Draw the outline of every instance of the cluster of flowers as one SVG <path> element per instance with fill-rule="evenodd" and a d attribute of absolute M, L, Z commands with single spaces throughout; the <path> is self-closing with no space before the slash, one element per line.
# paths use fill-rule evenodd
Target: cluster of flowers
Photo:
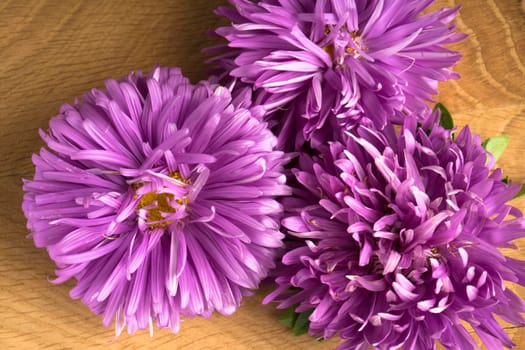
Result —
<path fill-rule="evenodd" d="M 260 0 L 230 0 L 232 6 L 217 9 L 233 23 L 215 30 L 227 43 L 209 49 L 217 76 L 193 86 L 176 68 L 156 68 L 148 74 L 134 73 L 118 81 L 107 80 L 105 90 L 93 90 L 72 105 L 65 105 L 51 121 L 49 131 L 40 133 L 47 145 L 33 159 L 36 169 L 34 179 L 24 181 L 24 209 L 35 244 L 46 249 L 58 267 L 54 283 L 77 279 L 70 296 L 79 298 L 97 314 L 103 314 L 105 326 L 115 320 L 117 333 L 153 327 L 179 329 L 180 317 L 209 316 L 215 310 L 229 316 L 266 276 L 275 277 L 277 288 L 264 299 L 307 319 L 308 332 L 321 338 L 341 337 L 340 349 L 434 349 L 436 340 L 449 349 L 476 349 L 476 343 L 463 324 L 468 323 L 490 350 L 514 345 L 494 316 L 516 325 L 524 325 L 525 303 L 505 286 L 505 280 L 525 285 L 525 262 L 504 256 L 497 248 L 512 247 L 512 240 L 525 236 L 525 220 L 519 210 L 506 203 L 520 191 L 494 168 L 494 158 L 467 126 L 459 131 L 446 124 L 440 110 L 428 107 L 440 81 L 458 77 L 450 69 L 461 56 L 443 46 L 463 39 L 451 23 L 458 8 L 428 12 L 432 0 Z"/>

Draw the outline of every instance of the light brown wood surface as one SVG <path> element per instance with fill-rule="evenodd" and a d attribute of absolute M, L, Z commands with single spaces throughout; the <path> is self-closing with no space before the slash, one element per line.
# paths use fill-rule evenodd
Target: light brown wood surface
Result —
<path fill-rule="evenodd" d="M 78 349 L 102 347 L 112 349 L 295 349 L 334 349 L 338 341 L 318 342 L 308 336 L 294 337 L 289 330 L 277 323 L 278 313 L 272 306 L 262 306 L 260 302 L 266 288 L 244 302 L 238 313 L 230 317 L 214 316 L 209 320 L 185 320 L 178 335 L 156 330 L 153 339 L 145 332 L 113 340 L 113 330 L 104 328 L 99 317 L 91 313 L 81 302 L 69 299 L 68 292 L 74 282 L 56 286 L 46 280 L 53 277 L 54 266 L 44 250 L 35 248 L 31 240 L 26 240 L 25 220 L 20 209 L 22 197 L 21 177 L 32 177 L 33 168 L 29 157 L 42 145 L 37 132 L 38 128 L 46 128 L 49 118 L 56 114 L 61 104 L 70 101 L 92 87 L 101 87 L 105 78 L 122 76 L 131 70 L 150 70 L 155 64 L 180 66 L 193 81 L 206 78 L 206 70 L 200 50 L 211 42 L 204 32 L 221 22 L 211 11 L 223 1 L 213 0 L 130 0 L 114 1 L 92 0 L 77 1 L 51 0 L 2 0 L 0 4 L 0 349 Z M 462 1 L 438 1 L 436 6 L 462 4 L 463 8 L 457 21 L 460 29 L 470 35 L 468 39 L 454 46 L 465 55 L 457 67 L 463 79 L 442 84 L 438 99 L 447 105 L 459 125 L 470 124 L 472 129 L 484 136 L 503 134 L 511 136 L 511 143 L 499 163 L 514 181 L 525 181 L 525 11 L 519 0 L 466 0 Z M 525 349 L 525 329 L 512 328 L 508 331 L 519 349 Z M 525 243 L 522 239 L 518 244 L 522 248 L 509 254 L 525 259 Z M 514 202 L 520 209 L 525 209 L 525 199 Z M 524 297 L 525 290 L 511 285 Z"/>

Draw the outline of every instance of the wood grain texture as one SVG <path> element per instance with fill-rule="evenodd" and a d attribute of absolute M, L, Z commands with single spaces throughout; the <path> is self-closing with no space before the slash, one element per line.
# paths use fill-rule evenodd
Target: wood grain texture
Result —
<path fill-rule="evenodd" d="M 271 306 L 262 306 L 260 302 L 266 288 L 244 302 L 238 313 L 231 317 L 213 316 L 211 320 L 185 320 L 178 335 L 173 335 L 166 331 L 156 331 L 153 339 L 145 332 L 113 340 L 113 331 L 102 327 L 100 318 L 92 314 L 81 302 L 70 299 L 68 295 L 72 282 L 56 286 L 46 280 L 53 277 L 54 267 L 44 250 L 36 249 L 26 235 L 25 220 L 21 212 L 21 177 L 32 177 L 33 168 L 29 157 L 43 144 L 38 137 L 37 128 L 46 128 L 49 118 L 56 115 L 61 104 L 70 101 L 92 87 L 101 87 L 105 79 L 124 75 L 131 70 L 150 70 L 156 63 L 180 66 L 193 82 L 206 77 L 206 71 L 200 50 L 211 42 L 204 32 L 221 21 L 211 12 L 222 0 L 123 0 L 119 1 L 3 0 L 0 5 L 0 242 L 0 349 L 77 349 L 81 348 L 138 349 L 150 348 L 161 349 L 333 349 L 338 341 L 318 342 L 307 336 L 295 337 L 277 322 L 278 312 Z M 463 79 L 442 84 L 438 99 L 448 106 L 459 125 L 468 124 L 484 137 L 503 133 L 511 136 L 511 143 L 499 163 L 514 181 L 525 181 L 525 163 L 522 158 L 525 148 L 525 6 L 517 0 L 466 0 L 462 1 L 438 1 L 436 6 L 463 5 L 457 24 L 470 37 L 454 47 L 465 55 L 457 67 Z M 518 349 L 525 349 L 525 330 L 513 328 L 508 330 Z M 525 244 L 524 240 L 517 242 L 520 249 L 510 252 L 515 257 L 525 258 Z M 524 298 L 525 289 L 511 286 Z M 525 199 L 514 204 L 525 210 Z"/>

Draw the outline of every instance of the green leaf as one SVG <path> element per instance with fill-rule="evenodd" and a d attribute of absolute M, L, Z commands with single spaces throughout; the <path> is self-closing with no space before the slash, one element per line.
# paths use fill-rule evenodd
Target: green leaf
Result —
<path fill-rule="evenodd" d="M 296 306 L 292 306 L 284 310 L 281 314 L 278 321 L 288 327 L 293 328 L 298 316 L 298 315 L 295 311 Z"/>
<path fill-rule="evenodd" d="M 313 310 L 313 309 L 301 313 L 299 314 L 293 327 L 293 332 L 295 336 L 298 336 L 307 333 L 308 331 L 309 326 L 310 322 L 308 318 L 312 314 Z"/>
<path fill-rule="evenodd" d="M 500 158 L 503 153 L 509 142 L 509 140 L 508 136 L 502 135 L 498 136 L 492 137 L 484 141 L 482 145 L 484 149 L 491 153 L 496 161 Z"/>
<path fill-rule="evenodd" d="M 518 198 L 524 195 L 525 195 L 525 184 L 522 183 L 521 185 L 521 189 L 519 191 L 513 198 L 514 199 Z M 506 176 L 506 177 L 502 179 L 502 182 L 508 185 L 511 183 L 511 182 L 508 176 Z"/>
<path fill-rule="evenodd" d="M 440 120 L 439 124 L 443 127 L 448 130 L 453 129 L 454 125 L 453 120 L 451 114 L 448 110 L 443 104 L 438 102 L 435 106 L 433 110 L 439 109 L 440 111 Z"/>
<path fill-rule="evenodd" d="M 292 328 L 294 335 L 298 336 L 307 333 L 309 326 L 310 322 L 308 318 L 312 313 L 314 309 L 299 313 L 295 312 L 297 305 L 284 309 L 279 318 L 280 323 L 281 323 L 288 327 Z"/>
<path fill-rule="evenodd" d="M 525 184 L 522 184 L 522 186 L 520 190 L 513 198 L 514 199 L 518 198 L 524 195 L 525 195 Z"/>

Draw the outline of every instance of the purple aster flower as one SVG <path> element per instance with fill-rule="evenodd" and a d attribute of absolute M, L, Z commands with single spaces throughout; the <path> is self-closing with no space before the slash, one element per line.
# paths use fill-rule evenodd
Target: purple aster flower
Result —
<path fill-rule="evenodd" d="M 79 298 L 97 314 L 103 314 L 103 322 L 107 327 L 115 318 L 117 335 L 127 326 L 129 333 L 155 325 L 178 332 L 180 315 L 187 317 L 198 316 L 209 317 L 214 310 L 226 315 L 233 313 L 239 305 L 243 295 L 249 294 L 274 265 L 274 259 L 283 243 L 278 221 L 282 208 L 273 196 L 289 194 L 281 171 L 282 153 L 273 150 L 276 140 L 263 122 L 252 116 L 250 109 L 233 106 L 229 90 L 204 82 L 192 86 L 178 69 L 156 68 L 148 75 L 132 74 L 120 81 L 106 81 L 106 91 L 94 90 L 84 96 L 83 102 L 63 106 L 60 114 L 51 120 L 49 132 L 40 132 L 48 147 L 32 158 L 36 168 L 34 179 L 24 181 L 25 193 L 23 207 L 36 246 L 45 248 L 58 267 L 55 284 L 73 278 L 78 282 L 70 293 L 73 298 Z"/>
<path fill-rule="evenodd" d="M 279 308 L 296 307 L 297 312 L 311 311 L 309 332 L 325 338 L 338 334 L 345 341 L 338 348 L 366 350 L 370 345 L 376 349 L 435 349 L 435 341 L 440 341 L 447 349 L 477 349 L 476 344 L 461 322 L 467 322 L 491 350 L 514 346 L 512 341 L 495 319 L 494 315 L 515 325 L 525 325 L 525 320 L 519 313 L 525 311 L 525 303 L 504 285 L 505 280 L 525 285 L 525 262 L 507 257 L 497 248 L 513 247 L 512 240 L 525 236 L 525 220 L 518 209 L 506 204 L 518 191 L 520 186 L 504 183 L 500 169 L 491 170 L 494 162 L 480 144 L 480 138 L 465 127 L 453 140 L 450 130 L 434 125 L 436 114 L 422 124 L 414 118 L 406 118 L 400 132 L 388 125 L 382 132 L 361 125 L 348 132 L 345 144 L 333 143 L 326 154 L 313 158 L 303 155 L 299 169 L 295 171 L 294 196 L 282 200 L 287 213 L 282 223 L 289 235 L 288 251 L 283 257 L 281 267 L 276 270 L 278 288 L 266 298 L 264 302 L 279 301 Z"/>
<path fill-rule="evenodd" d="M 256 100 L 271 112 L 298 98 L 297 107 L 275 116 L 281 119 L 305 117 L 300 123 L 306 139 L 310 138 L 313 132 L 323 127 L 328 118 L 333 118 L 332 124 L 352 124 L 366 115 L 381 129 L 392 118 L 398 122 L 407 114 L 422 115 L 428 107 L 425 103 L 435 94 L 438 82 L 457 77 L 450 69 L 460 58 L 459 54 L 442 46 L 461 40 L 464 36 L 454 31 L 455 25 L 450 23 L 459 8 L 449 8 L 421 15 L 433 0 L 364 0 L 360 1 L 318 0 L 229 0 L 234 8 L 220 7 L 217 13 L 232 20 L 231 26 L 217 28 L 216 33 L 228 40 L 228 44 L 212 48 L 208 51 L 217 55 L 209 61 L 218 62 L 224 71 L 250 85 L 256 90 Z"/>

